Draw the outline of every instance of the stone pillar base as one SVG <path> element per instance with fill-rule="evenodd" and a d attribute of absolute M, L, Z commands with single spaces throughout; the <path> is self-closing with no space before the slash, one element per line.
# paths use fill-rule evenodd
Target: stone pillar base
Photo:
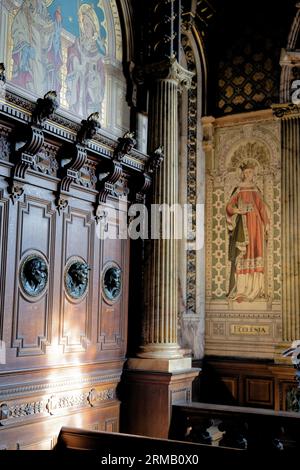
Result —
<path fill-rule="evenodd" d="M 168 438 L 171 417 L 172 405 L 178 402 L 190 402 L 192 398 L 192 382 L 198 376 L 201 369 L 191 368 L 171 371 L 162 369 L 165 368 L 179 367 L 179 361 L 183 361 L 181 365 L 184 366 L 190 364 L 191 358 L 184 358 L 177 360 L 129 359 L 128 364 L 128 368 L 123 373 L 121 392 L 121 432 L 159 438 Z M 156 370 L 147 370 L 150 366 L 150 361 Z"/>
<path fill-rule="evenodd" d="M 127 364 L 129 369 L 136 370 L 159 371 L 165 372 L 169 372 L 182 371 L 191 369 L 192 364 L 191 362 L 191 358 L 187 357 L 183 357 L 179 358 L 171 358 L 173 359 L 162 358 L 158 359 L 154 358 L 135 358 L 129 359 Z"/>

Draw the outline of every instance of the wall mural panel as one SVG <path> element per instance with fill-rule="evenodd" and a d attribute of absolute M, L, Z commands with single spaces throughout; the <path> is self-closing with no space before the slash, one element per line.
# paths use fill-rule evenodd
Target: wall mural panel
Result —
<path fill-rule="evenodd" d="M 280 181 L 281 174 L 280 165 L 279 127 L 277 122 L 272 119 L 260 120 L 259 116 L 251 121 L 245 116 L 233 122 L 220 119 L 214 121 L 210 144 L 206 140 L 207 170 L 207 206 L 206 219 L 207 229 L 206 236 L 207 256 L 206 269 L 207 275 L 206 304 L 206 348 L 208 353 L 224 353 L 224 342 L 220 350 L 220 338 L 225 339 L 225 348 L 230 355 L 252 355 L 264 357 L 272 357 L 274 348 L 272 344 L 276 338 L 280 340 L 281 326 L 281 255 L 280 232 L 281 228 Z M 237 344 L 242 341 L 246 345 L 245 350 Z"/>
<path fill-rule="evenodd" d="M 60 107 L 73 115 L 85 117 L 96 111 L 100 111 L 100 119 L 103 126 L 119 132 L 128 127 L 128 109 L 125 103 L 125 82 L 122 73 L 122 36 L 116 1 L 112 0 L 85 1 L 71 0 L 64 2 L 57 0 L 9 0 L 0 7 L 0 28 L 6 35 L 0 43 L 0 60 L 6 64 L 7 79 L 20 93 L 33 98 L 40 97 L 50 90 L 57 90 Z M 107 109 L 116 100 L 123 109 L 110 116 Z"/>

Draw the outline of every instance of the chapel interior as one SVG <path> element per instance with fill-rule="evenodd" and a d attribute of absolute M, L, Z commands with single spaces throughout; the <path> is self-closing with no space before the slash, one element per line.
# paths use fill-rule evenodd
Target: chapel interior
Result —
<path fill-rule="evenodd" d="M 247 420 L 247 433 L 266 424 L 274 448 L 293 447 L 300 424 L 300 381 L 296 381 L 297 345 L 300 335 L 300 4 L 294 0 L 67 0 L 0 0 L 0 450 L 53 450 L 62 427 L 131 434 L 156 438 L 188 440 L 208 444 L 245 448 L 246 437 L 237 437 L 228 423 L 236 418 Z M 286 423 L 277 436 L 277 416 Z M 294 344 L 293 355 L 285 353 Z"/>

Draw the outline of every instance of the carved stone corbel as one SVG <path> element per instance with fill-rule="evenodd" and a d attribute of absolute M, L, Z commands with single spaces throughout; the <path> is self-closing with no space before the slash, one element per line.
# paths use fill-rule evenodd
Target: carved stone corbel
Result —
<path fill-rule="evenodd" d="M 13 203 L 24 193 L 23 188 L 27 171 L 36 164 L 36 156 L 44 144 L 44 139 L 43 126 L 46 120 L 54 113 L 58 106 L 58 103 L 56 99 L 57 96 L 55 91 L 50 91 L 44 95 L 44 98 L 39 98 L 36 103 L 36 106 L 32 114 L 31 123 L 22 131 L 16 136 L 15 143 L 15 151 L 14 155 L 15 165 L 12 171 L 11 182 L 8 189 Z"/>

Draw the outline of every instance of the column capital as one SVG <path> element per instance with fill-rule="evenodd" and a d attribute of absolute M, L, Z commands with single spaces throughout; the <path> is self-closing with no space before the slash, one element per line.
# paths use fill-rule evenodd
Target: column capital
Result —
<path fill-rule="evenodd" d="M 296 116 L 299 117 L 300 113 L 300 106 L 292 103 L 283 103 L 281 104 L 274 104 L 270 107 L 272 107 L 273 114 L 278 118 L 289 117 L 293 116 L 292 117 Z"/>
<path fill-rule="evenodd" d="M 192 84 L 192 79 L 194 75 L 194 72 L 188 71 L 184 67 L 180 65 L 175 57 L 171 57 L 162 61 L 147 65 L 145 70 L 148 77 L 153 80 L 154 78 L 156 81 L 165 80 L 171 80 L 175 82 L 178 86 L 180 91 L 184 89 L 184 88 L 189 89 Z"/>

